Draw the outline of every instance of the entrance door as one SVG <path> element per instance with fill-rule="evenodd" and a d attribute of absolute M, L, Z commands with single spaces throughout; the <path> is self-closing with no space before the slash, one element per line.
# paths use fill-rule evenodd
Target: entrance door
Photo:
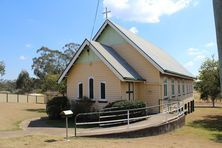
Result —
<path fill-rule="evenodd" d="M 128 91 L 127 89 L 126 93 L 128 97 L 128 100 L 134 100 L 134 83 L 132 82 L 128 82 Z"/>

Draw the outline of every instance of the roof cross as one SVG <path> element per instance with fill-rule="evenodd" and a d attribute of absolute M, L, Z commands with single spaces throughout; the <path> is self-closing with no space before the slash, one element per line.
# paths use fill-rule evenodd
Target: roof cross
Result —
<path fill-rule="evenodd" d="M 111 11 L 108 11 L 107 8 L 106 6 L 105 11 L 105 12 L 101 13 L 106 15 L 106 19 L 108 19 L 108 13 L 111 13 Z"/>

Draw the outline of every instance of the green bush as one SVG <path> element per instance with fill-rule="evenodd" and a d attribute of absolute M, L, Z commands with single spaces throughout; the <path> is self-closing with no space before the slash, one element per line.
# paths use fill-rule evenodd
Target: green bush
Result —
<path fill-rule="evenodd" d="M 68 99 L 66 98 L 68 97 L 62 96 L 58 96 L 56 97 L 55 97 L 49 100 L 46 105 L 46 112 L 48 115 L 49 119 L 59 119 L 61 118 L 60 114 L 62 111 L 70 109 L 70 104 Z"/>
<path fill-rule="evenodd" d="M 86 113 L 94 111 L 92 107 L 94 102 L 90 99 L 89 98 L 84 96 L 84 97 L 78 100 L 71 100 L 71 110 L 73 111 L 73 115 L 75 116 L 80 113 Z"/>
<path fill-rule="evenodd" d="M 121 100 L 119 101 L 113 102 L 107 105 L 104 109 L 104 111 L 106 111 L 101 115 L 118 115 L 126 113 L 126 111 L 114 112 L 115 113 L 106 112 L 107 111 L 113 111 L 122 110 L 135 109 L 139 109 L 137 110 L 132 110 L 128 113 L 130 113 L 130 118 L 137 117 L 145 116 L 147 114 L 146 109 L 145 110 L 146 105 L 145 103 L 141 101 L 137 101 L 137 100 L 135 101 Z M 127 118 L 127 115 L 119 117 L 112 118 L 114 119 L 112 120 L 117 119 Z"/>
<path fill-rule="evenodd" d="M 146 107 L 146 104 L 144 102 L 140 101 L 133 101 L 123 100 L 119 100 L 121 101 L 116 101 L 108 104 L 105 108 L 106 109 L 110 108 L 112 110 L 122 110 L 131 109 L 142 108 Z"/>

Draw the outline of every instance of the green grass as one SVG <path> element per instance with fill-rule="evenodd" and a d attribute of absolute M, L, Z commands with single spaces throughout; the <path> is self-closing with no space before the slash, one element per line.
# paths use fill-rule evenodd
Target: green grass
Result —
<path fill-rule="evenodd" d="M 176 133 L 180 135 L 194 135 L 200 137 L 206 138 L 210 140 L 212 140 L 216 142 L 222 143 L 222 108 L 197 108 L 195 112 L 187 116 L 186 123 L 186 124 L 183 128 L 179 129 L 178 129 Z"/>

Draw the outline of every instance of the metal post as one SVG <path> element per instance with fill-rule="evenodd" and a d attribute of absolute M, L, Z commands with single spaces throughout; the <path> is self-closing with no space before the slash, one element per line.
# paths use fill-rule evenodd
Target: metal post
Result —
<path fill-rule="evenodd" d="M 68 142 L 68 117 L 66 117 L 66 139 Z"/>
<path fill-rule="evenodd" d="M 129 110 L 127 110 L 127 117 L 128 127 L 129 129 L 129 123 L 130 125 L 129 118 L 130 118 L 129 114 Z"/>
<path fill-rule="evenodd" d="M 74 123 L 74 134 L 76 138 L 76 121 L 77 115 L 76 115 Z"/>

